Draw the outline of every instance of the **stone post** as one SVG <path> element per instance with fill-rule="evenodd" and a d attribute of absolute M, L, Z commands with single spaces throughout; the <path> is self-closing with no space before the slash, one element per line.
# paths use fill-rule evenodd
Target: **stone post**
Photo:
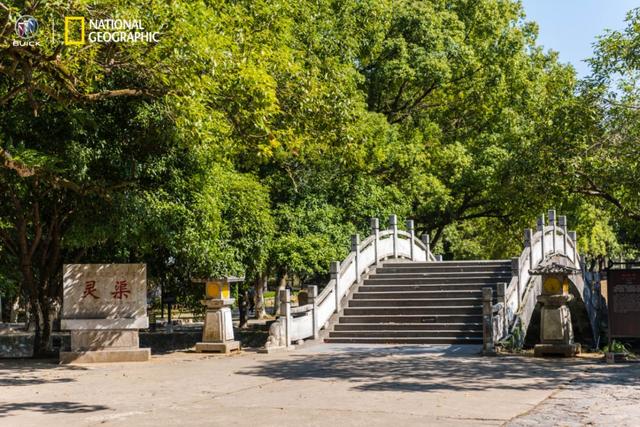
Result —
<path fill-rule="evenodd" d="M 426 256 L 426 261 L 429 262 L 430 260 L 431 253 L 430 246 L 430 237 L 429 235 L 426 231 L 421 237 L 421 239 L 425 246 Z"/>
<path fill-rule="evenodd" d="M 442 262 L 443 260 L 443 255 L 441 254 L 437 254 L 436 256 L 435 254 L 435 258 L 437 262 Z"/>
<path fill-rule="evenodd" d="M 548 212 L 548 216 L 549 226 L 551 226 L 552 230 L 553 239 L 552 240 L 552 252 L 555 253 L 556 251 L 556 211 L 554 210 L 549 210 Z"/>
<path fill-rule="evenodd" d="M 318 305 L 317 301 L 318 289 L 316 285 L 311 285 L 307 287 L 308 297 L 308 303 L 313 306 L 312 311 L 312 318 L 313 340 L 318 339 L 319 335 L 318 316 Z"/>
<path fill-rule="evenodd" d="M 359 260 L 359 248 L 360 242 L 359 235 L 355 234 L 351 236 L 351 251 L 356 253 L 355 254 L 354 258 L 355 276 L 355 280 L 357 284 L 359 281 L 359 267 L 360 269 Z"/>
<path fill-rule="evenodd" d="M 195 352 L 221 352 L 227 354 L 231 352 L 240 350 L 240 342 L 234 339 L 231 308 L 235 300 L 230 298 L 231 290 L 230 283 L 244 280 L 239 278 L 230 278 L 227 277 L 218 279 L 205 279 L 205 299 L 200 302 L 206 307 L 204 328 L 201 342 L 196 343 L 195 348 Z"/>
<path fill-rule="evenodd" d="M 374 238 L 374 260 L 376 264 L 378 263 L 379 243 L 379 219 L 377 218 L 371 218 L 371 229 L 372 233 L 375 237 Z"/>
<path fill-rule="evenodd" d="M 525 248 L 527 247 L 530 249 L 529 254 L 529 269 L 533 269 L 533 255 L 532 242 L 532 238 L 533 234 L 532 229 L 525 229 L 524 232 L 524 242 Z"/>
<path fill-rule="evenodd" d="M 332 261 L 330 265 L 330 276 L 331 280 L 334 280 L 334 286 L 335 308 L 335 313 L 338 313 L 340 310 L 339 283 L 338 284 L 339 279 L 339 275 L 340 263 L 336 261 Z"/>
<path fill-rule="evenodd" d="M 556 355 L 573 356 L 580 351 L 580 345 L 574 342 L 570 310 L 567 304 L 574 298 L 569 292 L 569 275 L 573 273 L 571 267 L 557 266 L 551 269 L 547 267 L 539 267 L 534 273 L 542 276 L 541 294 L 537 296 L 537 301 L 541 305 L 540 314 L 540 343 L 535 346 L 534 351 L 535 356 Z"/>
<path fill-rule="evenodd" d="M 410 219 L 406 221 L 406 228 L 410 235 L 410 258 L 413 262 L 415 260 L 414 255 L 414 244 L 415 236 L 414 225 L 414 221 Z"/>
<path fill-rule="evenodd" d="M 494 354 L 493 331 L 492 306 L 492 297 L 493 290 L 489 286 L 482 289 L 483 306 L 482 310 L 483 316 L 483 354 Z"/>
<path fill-rule="evenodd" d="M 507 284 L 503 282 L 497 284 L 496 292 L 497 294 L 497 302 L 502 304 L 501 313 L 502 320 L 503 324 L 503 332 L 502 337 L 505 334 L 508 328 L 508 322 L 506 314 L 507 313 L 506 306 L 506 292 Z"/>
<path fill-rule="evenodd" d="M 541 261 L 544 260 L 545 256 L 545 220 L 544 215 L 542 215 L 538 218 L 537 223 L 537 231 L 541 231 Z"/>
<path fill-rule="evenodd" d="M 389 220 L 389 224 L 391 229 L 393 233 L 393 258 L 397 258 L 398 235 L 397 230 L 397 216 L 394 214 L 390 216 Z"/>
<path fill-rule="evenodd" d="M 517 298 L 517 306 L 516 310 L 519 311 L 521 302 L 521 281 L 520 277 L 519 258 L 514 256 L 511 260 L 511 266 L 512 276 L 517 278 L 516 286 Z"/>
<path fill-rule="evenodd" d="M 576 231 L 570 231 L 568 232 L 568 236 L 573 242 L 574 249 L 573 256 L 573 260 L 574 264 L 577 264 L 577 236 Z"/>
<path fill-rule="evenodd" d="M 566 216 L 559 216 L 558 219 L 558 224 L 562 231 L 563 237 L 563 254 L 567 255 L 567 223 Z"/>
<path fill-rule="evenodd" d="M 287 348 L 291 346 L 291 298 L 289 289 L 279 290 L 279 297 L 281 305 L 281 313 L 284 320 L 283 324 L 284 326 L 285 344 Z"/>

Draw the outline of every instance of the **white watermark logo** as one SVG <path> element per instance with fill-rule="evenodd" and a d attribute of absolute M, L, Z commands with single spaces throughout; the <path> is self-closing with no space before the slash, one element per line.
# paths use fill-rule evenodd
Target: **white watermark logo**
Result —
<path fill-rule="evenodd" d="M 69 16 L 65 17 L 64 42 L 67 45 L 81 45 L 87 43 L 118 43 L 159 42 L 160 32 L 147 31 L 144 27 L 142 21 L 138 19 L 88 19 L 88 26 L 84 17 L 80 16 Z"/>

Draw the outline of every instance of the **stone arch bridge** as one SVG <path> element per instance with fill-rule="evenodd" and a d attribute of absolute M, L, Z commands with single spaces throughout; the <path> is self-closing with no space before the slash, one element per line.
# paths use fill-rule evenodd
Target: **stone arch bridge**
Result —
<path fill-rule="evenodd" d="M 575 298 L 571 311 L 578 336 L 592 344 L 598 344 L 598 307 L 601 302 L 598 277 L 587 272 L 578 251 L 575 232 L 567 230 L 567 219 L 550 210 L 546 222 L 543 214 L 538 220 L 536 230 L 526 229 L 524 233 L 524 247 L 520 256 L 505 260 L 459 261 L 443 261 L 441 256 L 432 254 L 428 235 L 416 238 L 413 220 L 406 220 L 406 231 L 398 229 L 397 217 L 393 215 L 388 219 L 389 228 L 381 231 L 378 218 L 371 219 L 371 235 L 361 241 L 358 235 L 352 236 L 351 251 L 345 259 L 330 264 L 330 280 L 319 293 L 316 286 L 309 287 L 302 305 L 292 306 L 289 291 L 282 291 L 279 296 L 282 302 L 278 319 L 271 327 L 266 351 L 291 348 L 299 341 L 323 338 L 325 342 L 344 343 L 451 344 L 484 344 L 489 346 L 501 341 L 522 339 L 535 318 L 537 299 L 541 292 L 541 277 L 530 273 L 538 268 L 553 264 L 560 264 L 573 270 L 570 289 Z"/>

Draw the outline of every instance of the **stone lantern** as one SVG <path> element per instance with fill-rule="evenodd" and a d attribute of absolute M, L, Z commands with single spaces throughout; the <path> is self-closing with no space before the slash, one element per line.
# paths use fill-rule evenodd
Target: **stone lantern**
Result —
<path fill-rule="evenodd" d="M 205 279 L 195 279 L 193 282 L 204 283 L 205 287 L 205 299 L 200 301 L 206 308 L 205 319 L 202 342 L 196 343 L 195 348 L 196 352 L 216 352 L 229 353 L 233 351 L 239 351 L 240 347 L 239 341 L 234 340 L 233 325 L 232 321 L 231 308 L 235 300 L 230 297 L 230 284 L 236 282 L 242 282 L 245 278 L 229 277 Z"/>
<path fill-rule="evenodd" d="M 567 304 L 574 298 L 569 292 L 569 276 L 575 274 L 576 270 L 568 266 L 554 263 L 548 266 L 543 266 L 531 271 L 531 275 L 540 275 L 542 280 L 542 292 L 537 299 L 541 304 L 541 328 L 540 333 L 541 343 L 535 346 L 534 350 L 535 356 L 554 355 L 563 355 L 569 357 L 574 356 L 580 352 L 580 345 L 574 342 L 570 310 Z"/>

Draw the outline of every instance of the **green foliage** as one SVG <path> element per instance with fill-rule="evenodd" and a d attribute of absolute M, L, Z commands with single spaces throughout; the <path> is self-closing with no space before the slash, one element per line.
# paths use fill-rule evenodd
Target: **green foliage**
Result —
<path fill-rule="evenodd" d="M 429 232 L 434 246 L 449 258 L 508 258 L 520 252 L 523 227 L 530 226 L 536 215 L 554 207 L 566 214 L 580 236 L 580 250 L 594 257 L 627 252 L 640 241 L 637 225 L 640 209 L 637 142 L 639 133 L 636 48 L 639 11 L 630 12 L 627 30 L 605 34 L 597 43 L 591 80 L 578 83 L 573 69 L 536 45 L 537 25 L 526 22 L 520 2 L 491 0 L 431 1 L 395 0 L 362 1 L 300 0 L 175 1 L 171 2 L 101 1 L 12 3 L 11 16 L 25 12 L 61 24 L 63 16 L 140 18 L 148 30 L 162 32 L 159 44 L 88 44 L 82 47 L 62 46 L 49 25 L 41 25 L 40 46 L 27 49 L 12 46 L 9 32 L 0 35 L 0 144 L 1 150 L 0 190 L 6 203 L 0 206 L 1 271 L 11 271 L 29 257 L 37 281 L 59 284 L 60 263 L 73 261 L 146 261 L 153 281 L 170 289 L 191 289 L 192 277 L 231 275 L 295 275 L 309 282 L 325 275 L 330 261 L 342 259 L 348 251 L 350 233 L 368 234 L 368 218 L 396 215 L 415 218 L 418 233 Z M 51 258 L 45 243 L 60 242 L 59 256 Z M 22 236 L 37 256 L 19 249 Z M 52 265 L 39 265 L 34 258 L 51 260 Z M 46 292 L 47 297 L 60 299 L 59 291 Z"/>
<path fill-rule="evenodd" d="M 510 335 L 504 340 L 499 343 L 506 351 L 515 353 L 519 353 L 523 350 L 525 336 L 524 332 L 520 323 L 517 323 L 512 330 Z"/>
<path fill-rule="evenodd" d="M 611 352 L 612 353 L 621 353 L 634 358 L 637 356 L 631 351 L 631 346 L 616 340 L 612 340 L 610 344 L 605 345 L 602 350 L 602 352 L 607 353 Z"/>

